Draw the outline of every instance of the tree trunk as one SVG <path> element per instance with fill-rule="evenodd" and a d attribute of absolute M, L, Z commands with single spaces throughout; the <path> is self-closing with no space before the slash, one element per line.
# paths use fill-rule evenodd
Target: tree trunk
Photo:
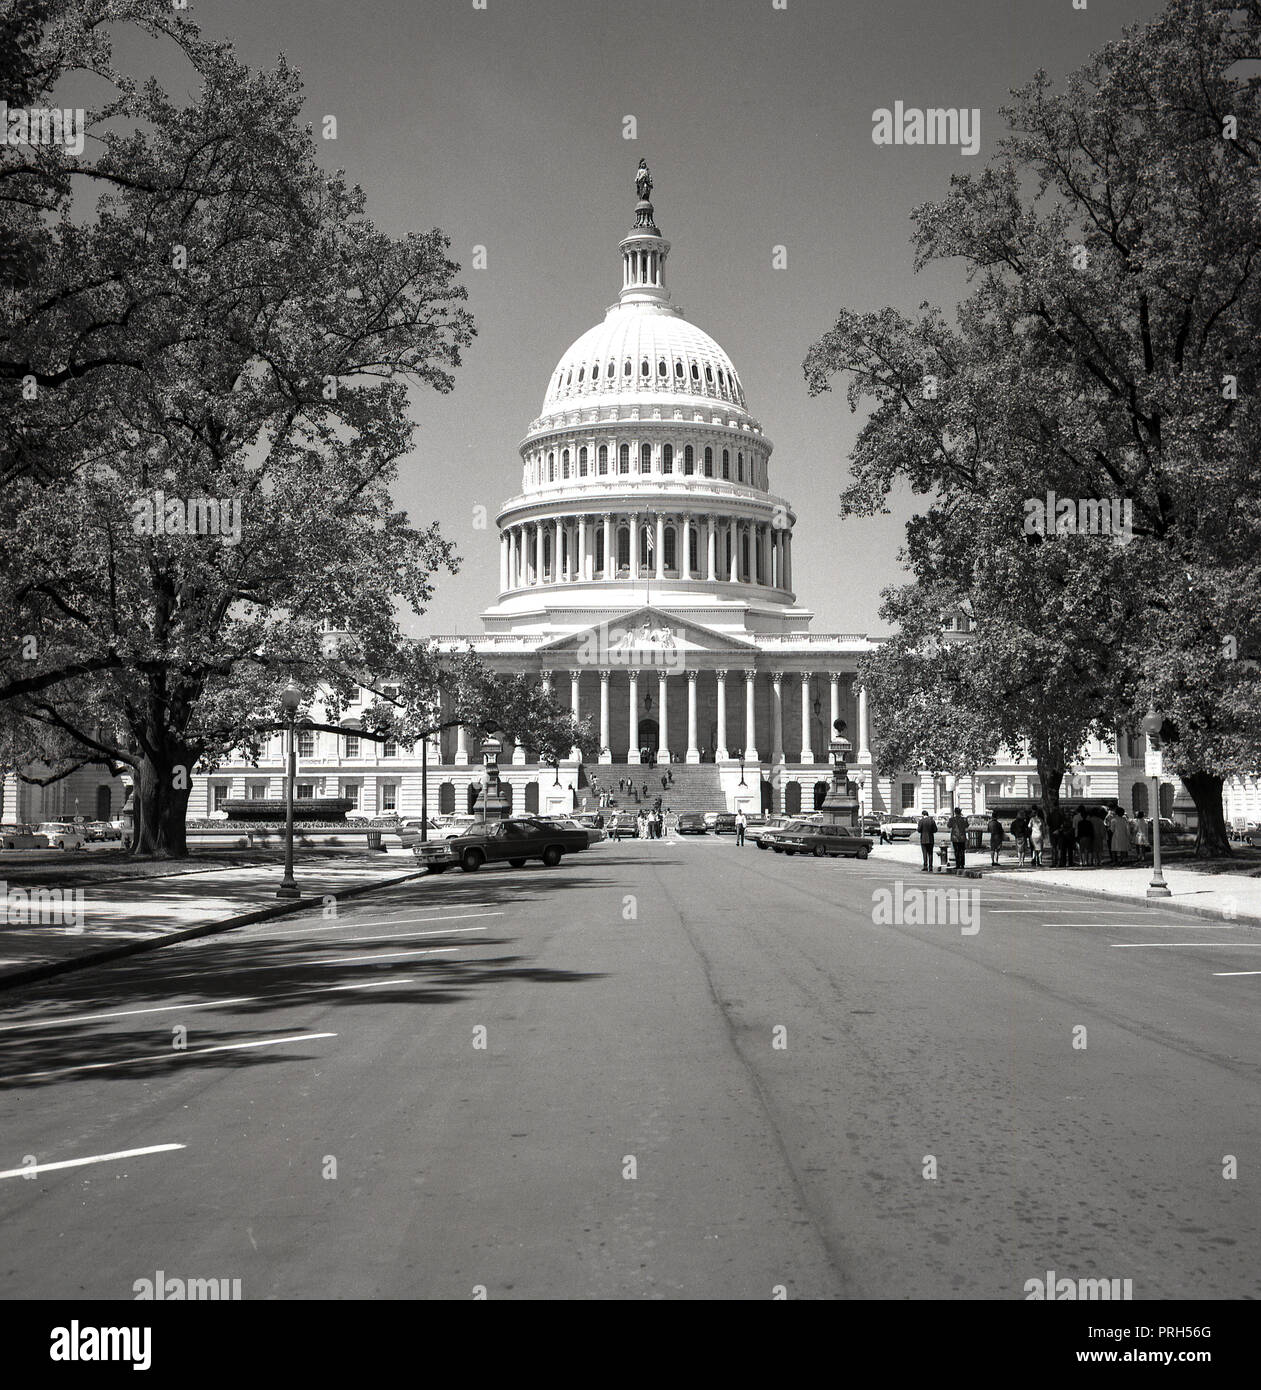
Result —
<path fill-rule="evenodd" d="M 1209 858 L 1233 855 L 1224 818 L 1222 795 L 1224 779 L 1203 771 L 1182 774 L 1181 779 L 1195 802 L 1198 815 L 1198 830 L 1195 852 L 1196 858 Z"/>
<path fill-rule="evenodd" d="M 1047 755 L 1038 754 L 1036 758 L 1036 764 L 1041 790 L 1041 802 L 1045 815 L 1049 819 L 1053 811 L 1059 807 L 1060 791 L 1065 771 L 1064 763 Z"/>
<path fill-rule="evenodd" d="M 186 824 L 187 806 L 191 790 L 192 767 L 195 759 L 189 754 L 173 750 L 154 757 L 146 757 L 137 764 L 133 802 L 134 830 L 130 852 L 132 856 L 183 857 L 187 855 Z"/>

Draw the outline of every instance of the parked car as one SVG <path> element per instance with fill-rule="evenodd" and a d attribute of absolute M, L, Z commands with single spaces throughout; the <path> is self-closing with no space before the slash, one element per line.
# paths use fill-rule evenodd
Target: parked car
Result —
<path fill-rule="evenodd" d="M 772 836 L 787 825 L 792 818 L 782 815 L 773 815 L 766 817 L 764 824 L 750 837 L 759 849 L 770 849 L 772 844 Z"/>
<path fill-rule="evenodd" d="M 812 818 L 800 817 L 782 818 L 783 824 L 761 831 L 755 840 L 759 848 L 783 852 L 783 837 L 787 834 L 795 834 L 804 832 L 815 827 L 818 822 Z"/>
<path fill-rule="evenodd" d="M 720 813 L 715 811 L 702 813 L 707 832 L 714 830 Z"/>
<path fill-rule="evenodd" d="M 1246 829 L 1242 834 L 1243 841 L 1253 848 L 1261 848 L 1261 826 Z"/>
<path fill-rule="evenodd" d="M 882 826 L 883 837 L 890 842 L 901 840 L 909 840 L 917 833 L 918 817 L 908 816 L 891 817 Z"/>
<path fill-rule="evenodd" d="M 113 826 L 108 822 L 97 821 L 89 822 L 81 828 L 87 841 L 92 842 L 108 842 L 121 838 L 121 832 L 115 833 Z"/>
<path fill-rule="evenodd" d="M 717 834 L 736 833 L 736 817 L 734 813 L 726 812 L 716 814 L 713 826 L 713 832 Z"/>
<path fill-rule="evenodd" d="M 49 847 L 66 850 L 82 849 L 86 843 L 81 828 L 71 821 L 49 821 L 41 824 L 38 831 L 40 835 L 46 836 Z"/>
<path fill-rule="evenodd" d="M 587 837 L 588 846 L 604 840 L 607 836 L 601 827 L 576 816 L 549 815 L 541 816 L 522 817 L 522 819 L 534 820 L 547 824 L 583 832 Z"/>
<path fill-rule="evenodd" d="M 609 839 L 636 838 L 638 834 L 638 812 L 629 809 L 617 811 L 606 827 L 606 833 Z"/>
<path fill-rule="evenodd" d="M 18 824 L 0 825 L 0 849 L 37 849 L 48 848 L 49 842 L 47 836 L 39 833 L 30 825 Z"/>
<path fill-rule="evenodd" d="M 441 873 L 456 863 L 466 872 L 475 872 L 487 863 L 506 862 L 515 868 L 523 867 L 530 859 L 537 859 L 550 868 L 558 865 L 565 854 L 588 849 L 588 838 L 585 830 L 536 819 L 510 819 L 488 823 L 449 839 L 436 839 L 414 844 L 413 852 L 419 863 L 425 865 L 429 873 Z"/>
<path fill-rule="evenodd" d="M 696 834 L 703 835 L 707 833 L 706 819 L 704 813 L 698 812 L 684 812 L 679 815 L 677 830 L 678 834 Z"/>
<path fill-rule="evenodd" d="M 423 824 L 426 831 L 426 838 L 433 837 L 442 837 L 443 828 L 435 818 L 431 817 L 429 819 L 415 818 L 403 821 L 398 827 L 396 832 L 403 847 L 409 850 L 420 838 L 420 832 Z"/>
<path fill-rule="evenodd" d="M 848 828 L 830 825 L 812 824 L 799 829 L 789 829 L 782 832 L 777 845 L 787 855 L 808 854 L 818 857 L 851 855 L 865 861 L 871 850 L 873 842 L 871 838 Z"/>

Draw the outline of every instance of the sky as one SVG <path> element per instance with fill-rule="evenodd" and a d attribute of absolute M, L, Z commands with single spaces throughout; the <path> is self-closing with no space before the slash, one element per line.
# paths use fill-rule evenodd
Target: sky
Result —
<path fill-rule="evenodd" d="M 323 143 L 322 158 L 365 188 L 371 218 L 390 235 L 439 226 L 450 238 L 478 331 L 449 395 L 415 392 L 416 448 L 402 463 L 395 498 L 419 524 L 436 519 L 462 556 L 459 574 L 440 577 L 434 601 L 413 632 L 475 633 L 499 586 L 495 510 L 521 487 L 520 443 L 559 357 L 615 301 L 621 278 L 617 244 L 634 220 L 633 172 L 642 156 L 652 168 L 657 223 L 672 245 L 667 276 L 675 302 L 733 357 L 751 411 L 773 443 L 770 487 L 795 507 L 794 576 L 799 602 L 814 612 L 813 631 L 881 634 L 880 591 L 906 579 L 897 558 L 906 519 L 924 499 L 898 495 L 884 517 L 840 519 L 838 499 L 862 417 L 850 413 L 841 381 L 826 396 L 808 397 L 801 362 L 841 309 L 913 311 L 926 300 L 952 311 L 967 285 L 958 265 L 913 272 L 910 211 L 945 195 L 954 172 L 980 173 L 1004 132 L 998 108 L 1041 67 L 1058 82 L 1104 43 L 1164 8 L 1150 0 L 946 0 L 779 0 L 553 0 L 308 0 L 190 0 L 188 12 L 210 37 L 231 39 L 243 61 L 262 68 L 283 54 L 301 74 L 317 139 L 326 114 L 337 116 L 337 138 Z M 901 101 L 905 106 L 979 109 L 980 151 L 873 144 L 873 113 Z M 486 247 L 486 269 L 471 269 L 474 246 Z M 774 247 L 786 247 L 786 269 L 772 268 Z M 624 139 L 625 116 L 635 116 L 637 139 Z"/>

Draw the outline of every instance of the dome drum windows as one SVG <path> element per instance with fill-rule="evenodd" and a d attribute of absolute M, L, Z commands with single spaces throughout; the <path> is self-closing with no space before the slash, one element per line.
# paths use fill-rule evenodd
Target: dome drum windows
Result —
<path fill-rule="evenodd" d="M 662 358 L 658 362 L 658 375 L 665 378 L 668 374 L 666 359 Z"/>
<path fill-rule="evenodd" d="M 551 482 L 555 481 L 555 457 L 554 453 L 549 451 L 547 455 L 547 481 Z"/>
<path fill-rule="evenodd" d="M 722 454 L 722 478 L 725 480 L 730 480 L 730 451 L 724 447 Z"/>
<path fill-rule="evenodd" d="M 691 476 L 694 472 L 694 449 L 692 445 L 687 445 L 684 450 L 683 471 L 686 476 Z"/>
<path fill-rule="evenodd" d="M 647 443 L 643 443 L 640 447 L 640 466 L 639 470 L 642 474 L 651 472 L 651 445 Z"/>
<path fill-rule="evenodd" d="M 582 446 L 579 451 L 579 476 L 586 477 L 588 473 L 588 450 L 586 446 Z"/>
<path fill-rule="evenodd" d="M 641 361 L 641 375 L 645 378 L 649 377 L 651 373 L 650 363 L 648 358 L 644 357 Z"/>
<path fill-rule="evenodd" d="M 618 470 L 619 474 L 629 474 L 629 445 L 625 443 L 619 446 L 618 461 Z"/>
<path fill-rule="evenodd" d="M 608 445 L 600 445 L 598 451 L 598 474 L 602 476 L 607 475 L 608 471 Z"/>
<path fill-rule="evenodd" d="M 570 450 L 565 448 L 562 452 L 562 480 L 567 480 L 570 475 Z"/>
<path fill-rule="evenodd" d="M 704 456 L 704 476 L 713 478 L 714 474 L 714 470 L 713 451 L 712 447 L 706 446 Z"/>
<path fill-rule="evenodd" d="M 662 449 L 662 474 L 668 474 L 673 473 L 673 446 L 669 444 L 665 444 Z"/>
<path fill-rule="evenodd" d="M 675 377 L 681 381 L 684 377 L 684 367 L 681 359 L 676 359 L 674 364 L 675 372 Z"/>

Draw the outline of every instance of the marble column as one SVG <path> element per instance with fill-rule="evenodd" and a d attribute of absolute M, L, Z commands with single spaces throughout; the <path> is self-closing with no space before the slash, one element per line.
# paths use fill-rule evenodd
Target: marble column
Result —
<path fill-rule="evenodd" d="M 658 727 L 659 734 L 657 755 L 659 762 L 668 764 L 670 760 L 668 726 L 668 678 L 664 671 L 658 675 L 658 696 L 660 705 Z"/>
<path fill-rule="evenodd" d="M 782 690 L 783 672 L 772 672 L 772 714 L 771 723 L 772 745 L 772 761 L 776 764 L 784 763 L 783 730 L 783 707 Z"/>
<path fill-rule="evenodd" d="M 811 673 L 801 673 L 801 703 L 800 726 L 801 740 L 800 763 L 811 763 L 815 760 L 810 741 L 810 721 L 812 712 L 810 699 L 811 689 Z"/>
<path fill-rule="evenodd" d="M 690 670 L 686 672 L 687 684 L 687 694 L 688 726 L 687 747 L 685 756 L 687 764 L 699 764 L 700 758 L 697 737 L 697 682 L 700 673 L 696 670 Z"/>
<path fill-rule="evenodd" d="M 840 673 L 833 671 L 828 673 L 829 685 L 829 728 L 827 734 L 829 746 L 832 739 L 837 737 L 835 730 L 835 723 L 840 717 L 839 690 Z"/>
<path fill-rule="evenodd" d="M 786 530 L 784 534 L 784 555 L 785 577 L 784 588 L 791 591 L 793 579 L 792 568 L 792 530 Z"/>
<path fill-rule="evenodd" d="M 599 671 L 600 685 L 600 746 L 598 761 L 606 764 L 612 762 L 610 739 L 610 711 L 609 702 L 611 671 Z"/>
<path fill-rule="evenodd" d="M 552 584 L 558 584 L 562 577 L 562 521 L 558 516 L 553 522 L 552 573 Z"/>
<path fill-rule="evenodd" d="M 746 763 L 759 761 L 756 746 L 755 723 L 755 694 L 756 670 L 747 668 L 744 673 L 746 684 L 746 703 L 744 753 L 744 759 Z"/>
<path fill-rule="evenodd" d="M 870 759 L 867 692 L 865 686 L 859 686 L 858 693 L 858 758 L 865 760 Z"/>
<path fill-rule="evenodd" d="M 727 538 L 730 549 L 730 565 L 728 577 L 729 581 L 733 583 L 738 582 L 739 567 L 738 529 L 735 519 L 729 519 L 727 525 Z"/>
<path fill-rule="evenodd" d="M 509 534 L 506 530 L 501 532 L 500 539 L 500 592 L 508 591 L 509 586 L 509 549 L 510 543 Z"/>
<path fill-rule="evenodd" d="M 544 543 L 543 524 L 538 520 L 535 524 L 535 562 L 533 583 L 540 586 L 544 581 Z"/>
<path fill-rule="evenodd" d="M 628 674 L 628 764 L 635 765 L 640 764 L 639 730 L 638 725 L 638 672 L 632 669 Z"/>
<path fill-rule="evenodd" d="M 590 571 L 587 538 L 587 519 L 586 515 L 579 515 L 578 520 L 578 578 L 585 582 L 591 578 Z"/>
<path fill-rule="evenodd" d="M 611 513 L 603 513 L 604 546 L 604 569 L 601 577 L 606 580 L 616 578 L 616 565 L 613 517 Z"/>
<path fill-rule="evenodd" d="M 454 759 L 454 765 L 468 765 L 469 759 L 467 744 L 467 732 L 464 723 L 459 723 L 456 728 L 456 749 Z"/>
<path fill-rule="evenodd" d="M 717 539 L 715 519 L 711 513 L 706 519 L 706 533 L 707 581 L 714 582 L 717 578 Z"/>
<path fill-rule="evenodd" d="M 728 758 L 727 739 L 726 684 L 728 672 L 724 670 L 715 671 L 717 704 L 716 735 L 717 743 L 714 753 L 715 760 L 719 761 Z"/>

